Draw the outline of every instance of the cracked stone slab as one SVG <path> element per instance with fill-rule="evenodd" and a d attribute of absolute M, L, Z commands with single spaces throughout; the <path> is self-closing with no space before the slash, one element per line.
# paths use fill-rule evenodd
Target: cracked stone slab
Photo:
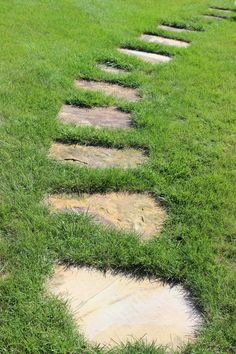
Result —
<path fill-rule="evenodd" d="M 123 69 L 118 68 L 113 66 L 103 64 L 99 64 L 97 65 L 102 71 L 114 74 L 122 74 L 127 73 L 127 71 Z"/>
<path fill-rule="evenodd" d="M 121 49 L 117 49 L 122 53 L 130 56 L 134 56 L 146 62 L 153 64 L 158 64 L 165 63 L 169 62 L 172 58 L 167 56 L 154 53 L 147 52 L 143 51 L 127 49 L 119 48 Z"/>
<path fill-rule="evenodd" d="M 86 213 L 95 219 L 93 221 L 114 227 L 120 230 L 137 233 L 143 240 L 147 240 L 160 233 L 162 229 L 167 216 L 166 210 L 161 206 L 159 202 L 149 195 L 145 194 L 121 192 L 119 193 L 111 192 L 113 193 L 101 194 L 84 194 L 80 196 L 59 194 L 50 195 L 47 199 L 47 203 L 53 211 L 61 212 L 70 211 L 78 213 Z"/>
<path fill-rule="evenodd" d="M 104 107 L 86 108 L 82 108 L 74 106 L 68 105 L 64 105 L 60 111 L 59 116 L 59 120 L 65 123 L 69 123 L 74 124 L 78 126 L 92 126 L 98 128 L 129 128 L 132 126 L 132 122 L 130 118 L 130 114 L 123 112 L 119 110 L 115 107 Z"/>
<path fill-rule="evenodd" d="M 59 161 L 69 162 L 83 166 L 87 166 L 95 168 L 107 168 L 118 167 L 124 169 L 135 168 L 141 165 L 147 161 L 147 156 L 145 156 L 143 151 L 129 148 L 130 149 L 117 149 L 94 146 L 87 146 L 76 144 L 70 144 L 54 143 L 51 147 L 49 151 L 49 157 Z"/>
<path fill-rule="evenodd" d="M 187 48 L 190 44 L 187 42 L 174 39 L 166 38 L 161 36 L 153 35 L 143 34 L 140 36 L 140 40 L 142 40 L 146 42 L 154 43 L 164 45 L 173 46 L 181 48 Z"/>
<path fill-rule="evenodd" d="M 148 343 L 154 342 L 158 345 L 168 346 L 167 352 L 189 342 L 194 341 L 196 333 L 202 322 L 201 316 L 197 312 L 193 304 L 187 299 L 188 295 L 182 286 L 171 286 L 163 283 L 159 280 L 154 278 L 150 279 L 146 278 L 139 279 L 121 274 L 106 273 L 84 267 L 69 267 L 57 266 L 52 277 L 47 281 L 46 286 L 47 291 L 65 301 L 78 327 L 84 334 L 87 339 L 94 343 L 110 347 L 129 341 L 142 340 Z"/>
<path fill-rule="evenodd" d="M 122 86 L 117 84 L 106 82 L 85 80 L 81 79 L 82 80 L 76 80 L 75 83 L 76 87 L 87 90 L 94 91 L 99 91 L 106 95 L 121 99 L 122 99 L 133 102 L 140 100 L 139 91 L 136 89 Z"/>
<path fill-rule="evenodd" d="M 187 29 L 173 26 L 165 25 L 159 25 L 158 28 L 161 29 L 168 31 L 180 33 L 183 32 L 194 32 Z"/>

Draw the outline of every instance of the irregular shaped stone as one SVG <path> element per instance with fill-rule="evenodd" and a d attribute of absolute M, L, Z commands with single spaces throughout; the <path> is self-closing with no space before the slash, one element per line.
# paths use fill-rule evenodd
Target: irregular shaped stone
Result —
<path fill-rule="evenodd" d="M 122 74 L 127 73 L 127 71 L 123 69 L 118 68 L 111 66 L 103 64 L 98 64 L 98 66 L 102 71 L 114 74 Z"/>
<path fill-rule="evenodd" d="M 219 16 L 211 14 L 207 14 L 209 15 L 204 15 L 202 16 L 209 19 L 213 19 L 222 20 L 227 18 L 224 16 Z"/>
<path fill-rule="evenodd" d="M 99 91 L 107 95 L 121 99 L 125 99 L 125 100 L 133 102 L 138 100 L 140 99 L 139 94 L 137 89 L 121 86 L 117 84 L 105 82 L 101 82 L 84 80 L 80 79 L 82 80 L 76 80 L 75 83 L 76 87 L 87 90 L 95 91 Z"/>
<path fill-rule="evenodd" d="M 154 35 L 142 34 L 140 37 L 140 39 L 146 42 L 150 42 L 153 43 L 166 45 L 178 47 L 185 48 L 187 48 L 190 44 L 184 41 L 177 40 L 163 37 L 161 36 Z"/>
<path fill-rule="evenodd" d="M 141 150 L 131 149 L 114 149 L 101 147 L 91 146 L 84 146 L 76 144 L 72 145 L 58 143 L 54 143 L 50 149 L 49 153 L 49 157 L 59 161 L 65 161 L 73 163 L 84 166 L 87 166 L 95 168 L 107 168 L 118 167 L 124 169 L 135 168 L 144 163 L 148 159 Z"/>
<path fill-rule="evenodd" d="M 135 232 L 139 234 L 141 238 L 145 240 L 149 239 L 153 236 L 160 233 L 167 216 L 165 209 L 153 198 L 147 194 L 129 193 L 110 193 L 106 194 L 93 194 L 91 195 L 85 194 L 81 196 L 63 195 L 52 195 L 48 197 L 48 203 L 52 210 L 59 211 L 65 211 L 70 210 L 77 213 L 87 213 L 93 217 L 95 221 L 106 225 L 110 225 L 120 230 L 124 230 L 130 232 Z"/>
<path fill-rule="evenodd" d="M 179 32 L 177 33 L 186 32 L 193 32 L 184 28 L 177 27 L 166 25 L 159 25 L 158 28 L 169 31 L 174 32 Z"/>
<path fill-rule="evenodd" d="M 131 128 L 132 122 L 130 118 L 130 114 L 123 112 L 119 110 L 115 107 L 104 107 L 86 108 L 82 108 L 74 106 L 68 105 L 64 105 L 61 110 L 59 114 L 59 118 L 62 122 L 67 123 L 71 123 L 80 126 L 93 126 L 97 128 L 103 127 L 104 128 Z"/>
<path fill-rule="evenodd" d="M 195 339 L 195 333 L 202 323 L 201 317 L 187 298 L 188 295 L 181 286 L 171 286 L 153 278 L 138 279 L 119 274 L 114 275 L 110 272 L 104 273 L 99 271 L 86 268 L 56 266 L 54 275 L 46 284 L 48 292 L 60 298 L 67 303 L 77 325 L 83 332 L 86 338 L 92 342 L 110 347 L 119 344 L 129 341 L 142 340 L 148 343 L 154 342 L 158 345 L 168 346 L 170 350 L 176 350 L 179 346 Z"/>
<path fill-rule="evenodd" d="M 121 48 L 119 51 L 124 54 L 126 54 L 130 56 L 134 56 L 146 62 L 147 62 L 154 64 L 168 63 L 171 59 L 170 57 L 163 55 L 141 51 L 136 50 L 126 49 Z"/>

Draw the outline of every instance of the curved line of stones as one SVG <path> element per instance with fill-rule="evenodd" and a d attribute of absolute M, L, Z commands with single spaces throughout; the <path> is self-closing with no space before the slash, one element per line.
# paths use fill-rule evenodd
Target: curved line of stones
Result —
<path fill-rule="evenodd" d="M 175 45 L 179 46 L 186 47 L 188 46 L 187 42 L 182 42 L 178 41 L 165 38 L 166 37 L 156 36 L 143 35 L 142 34 L 141 39 L 145 41 L 169 45 Z M 151 55 L 151 58 L 149 53 L 146 54 L 149 55 L 149 57 L 145 58 L 142 56 L 144 56 L 144 52 L 133 51 L 129 50 L 122 49 L 122 52 L 127 54 L 128 55 L 134 55 L 152 63 L 157 63 L 166 62 L 170 60 L 170 58 L 169 57 L 167 61 L 166 58 L 162 58 L 159 56 L 155 56 Z M 182 28 L 174 27 L 166 25 L 159 25 L 160 30 L 161 29 L 168 30 L 171 32 L 175 32 L 173 31 L 180 32 L 189 31 L 189 30 Z M 86 82 L 76 81 L 76 86 L 77 84 L 80 88 L 83 87 L 83 83 L 85 85 L 84 89 L 94 89 L 94 88 L 93 84 Z M 65 274 L 64 270 L 60 268 L 58 271 L 56 276 L 62 272 L 64 277 L 64 278 L 68 276 L 70 277 L 73 272 L 79 272 L 78 269 L 73 269 L 68 272 Z M 59 118 L 63 121 L 67 121 L 66 116 L 68 113 L 68 107 L 64 107 L 61 112 L 59 116 Z M 103 70 L 110 72 L 120 74 L 118 73 L 122 73 L 122 71 L 118 71 L 115 69 L 110 69 L 110 68 L 103 65 L 103 66 L 99 67 Z M 56 278 L 54 278 L 54 285 L 56 289 L 52 290 L 52 293 L 59 295 L 60 293 L 57 282 L 56 283 Z M 89 120 L 88 117 L 88 113 L 87 116 L 87 123 L 86 120 L 86 112 L 85 112 L 80 109 L 80 113 L 84 113 L 84 122 L 80 122 L 82 126 L 87 125 Z M 123 127 L 124 128 L 128 128 L 129 126 L 129 121 L 128 123 L 129 118 L 125 116 L 125 118 L 123 115 L 123 117 L 126 121 Z M 76 108 L 72 108 L 76 111 L 74 111 L 74 116 L 71 121 L 68 122 L 72 123 L 75 123 L 77 113 Z M 80 275 L 81 276 L 85 271 L 85 276 L 87 278 L 83 281 L 86 282 L 86 280 L 90 275 L 87 272 L 87 270 L 81 270 Z M 101 295 L 101 292 L 104 292 L 104 289 L 100 289 L 96 294 L 96 292 L 94 293 L 93 298 Z M 135 93 L 130 100 L 136 101 L 137 99 L 137 94 L 135 91 Z M 103 91 L 103 92 L 108 93 L 107 90 L 111 87 L 107 87 L 110 85 L 106 84 L 109 85 L 104 88 L 100 87 Z M 113 95 L 117 96 L 117 94 L 115 94 L 116 88 L 117 90 L 117 85 L 113 86 Z M 196 327 L 197 325 L 199 326 L 201 322 L 201 320 L 198 316 L 198 320 L 195 323 Z M 112 288 L 117 282 L 114 278 L 111 282 Z M 81 213 L 81 211 L 82 210 L 83 213 L 84 209 L 84 208 L 80 206 L 77 206 L 77 207 Z M 96 277 L 97 277 L 101 276 L 100 275 L 96 273 L 93 275 L 95 278 L 95 283 L 96 281 Z M 229 12 L 229 10 L 225 9 L 217 9 L 220 11 L 225 11 Z M 112 107 L 112 112 L 116 111 L 116 107 Z M 118 121 L 122 116 L 122 114 L 120 117 L 118 113 L 117 114 Z M 51 156 L 56 158 L 56 153 L 54 157 L 52 151 L 51 152 Z M 106 125 L 103 121 L 102 127 L 106 127 Z M 217 18 L 221 18 L 223 17 L 211 16 Z M 89 122 L 91 125 L 91 114 L 90 117 L 90 122 Z M 109 107 L 108 109 L 108 117 L 109 115 Z M 80 149 L 79 155 L 81 155 L 81 151 Z M 94 83 L 95 86 L 97 85 L 95 81 Z M 103 152 L 106 156 L 106 152 L 103 151 Z M 70 157 L 65 160 L 70 160 Z M 74 162 L 78 162 L 78 160 L 75 161 L 72 159 Z M 77 211 L 75 206 L 74 211 Z M 178 296 L 178 293 L 176 293 L 175 296 Z M 51 282 L 51 287 L 53 287 L 53 285 Z M 84 164 L 84 161 L 82 161 L 82 164 Z M 131 166 L 125 166 L 128 168 Z M 107 276 L 111 278 L 111 275 Z M 64 279 L 65 281 L 65 285 L 66 283 L 66 279 Z M 114 293 L 112 296 L 115 297 Z M 72 295 L 74 290 L 73 288 Z M 99 88 L 95 87 L 95 89 Z M 98 167 L 100 166 L 96 166 L 94 167 Z M 77 200 L 75 204 L 78 202 Z M 163 344 L 162 342 L 159 344 Z M 103 114 L 102 112 L 99 113 Z M 103 281 L 102 279 L 99 280 Z M 101 221 L 104 222 L 104 220 Z M 119 98 L 119 93 L 118 96 Z M 60 276 L 59 277 L 61 280 Z"/>

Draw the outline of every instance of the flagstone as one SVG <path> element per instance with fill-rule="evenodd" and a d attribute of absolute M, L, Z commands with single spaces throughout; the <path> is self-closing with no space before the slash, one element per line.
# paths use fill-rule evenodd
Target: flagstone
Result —
<path fill-rule="evenodd" d="M 127 73 L 127 71 L 123 69 L 118 68 L 113 66 L 102 64 L 98 64 L 98 66 L 102 71 L 114 74 L 122 74 Z"/>
<path fill-rule="evenodd" d="M 146 42 L 150 42 L 153 43 L 166 45 L 173 46 L 177 47 L 186 48 L 190 45 L 188 42 L 178 40 L 167 38 L 160 36 L 154 35 L 142 34 L 140 37 L 140 39 Z"/>
<path fill-rule="evenodd" d="M 145 194 L 122 192 L 117 193 L 113 192 L 112 193 L 102 194 L 93 194 L 73 195 L 55 194 L 48 197 L 47 202 L 53 211 L 61 212 L 70 211 L 77 213 L 86 213 L 94 218 L 95 222 L 101 223 L 105 225 L 109 225 L 120 230 L 137 233 L 143 240 L 147 240 L 160 233 L 162 229 L 167 216 L 166 210 L 162 207 L 158 201 L 149 195 Z"/>
<path fill-rule="evenodd" d="M 193 32 L 187 29 L 173 26 L 165 25 L 159 25 L 158 28 L 161 29 L 173 32 L 180 32 L 178 33 L 185 32 Z"/>
<path fill-rule="evenodd" d="M 147 52 L 143 51 L 135 50 L 120 48 L 119 51 L 124 54 L 131 56 L 134 56 L 146 62 L 147 62 L 154 64 L 168 63 L 171 59 L 171 57 L 154 53 Z"/>
<path fill-rule="evenodd" d="M 143 278 L 139 279 L 126 275 L 100 271 L 83 267 L 79 268 L 74 266 L 69 267 L 57 266 L 53 275 L 46 285 L 47 291 L 65 301 L 78 327 L 82 331 L 86 338 L 94 344 L 111 347 L 129 341 L 141 340 L 158 345 L 168 346 L 167 351 L 176 350 L 179 346 L 195 340 L 195 334 L 202 322 L 201 317 L 189 299 L 188 295 L 182 286 L 172 286 L 163 283 L 159 280 L 154 278 Z"/>
<path fill-rule="evenodd" d="M 60 111 L 59 116 L 59 120 L 65 123 L 69 123 L 74 124 L 80 126 L 93 126 L 97 128 L 130 128 L 132 124 L 131 117 L 130 119 L 130 114 L 123 112 L 115 107 L 104 107 L 84 108 L 68 105 L 64 105 Z"/>
<path fill-rule="evenodd" d="M 87 166 L 95 168 L 107 168 L 118 167 L 124 169 L 135 168 L 141 165 L 147 161 L 147 157 L 143 151 L 129 148 L 127 149 L 118 149 L 108 148 L 97 146 L 87 146 L 76 144 L 70 144 L 54 143 L 51 147 L 49 151 L 49 157 L 59 161 L 69 162 L 83 166 Z"/>
<path fill-rule="evenodd" d="M 116 98 L 123 99 L 133 102 L 138 100 L 140 99 L 138 90 L 133 88 L 127 87 L 122 86 L 117 84 L 106 82 L 96 81 L 92 81 L 80 79 L 81 80 L 77 80 L 76 79 L 75 84 L 77 88 L 94 91 L 99 91 L 106 95 L 109 95 Z"/>

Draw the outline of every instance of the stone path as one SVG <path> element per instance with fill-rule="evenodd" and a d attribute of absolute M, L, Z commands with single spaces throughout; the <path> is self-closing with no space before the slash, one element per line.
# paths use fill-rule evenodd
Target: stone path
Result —
<path fill-rule="evenodd" d="M 155 279 L 133 279 L 125 275 L 115 275 L 109 272 L 105 274 L 97 271 L 84 268 L 73 267 L 65 269 L 61 266 L 57 266 L 53 278 L 48 281 L 48 288 L 51 293 L 59 296 L 68 302 L 72 313 L 78 325 L 83 331 L 87 339 L 103 345 L 110 345 L 124 343 L 128 340 L 143 339 L 149 342 L 168 346 L 175 350 L 179 345 L 195 340 L 194 334 L 202 322 L 200 315 L 186 297 L 186 293 L 182 287 L 166 285 Z M 97 223 L 120 230 L 137 234 L 141 240 L 146 241 L 160 234 L 167 216 L 167 212 L 158 201 L 146 193 L 113 192 L 105 194 L 85 194 L 81 195 L 61 194 L 55 194 L 47 197 L 47 202 L 52 212 L 72 212 L 80 214 L 86 213 Z M 111 149 L 103 147 L 73 145 L 54 143 L 49 152 L 49 157 L 64 162 L 68 162 L 93 168 L 106 168 L 117 167 L 125 169 L 138 167 L 148 160 L 143 151 L 132 149 Z M 129 128 L 131 124 L 130 115 L 120 111 L 115 107 L 104 107 L 86 108 L 64 105 L 59 114 L 59 120 L 64 123 L 69 123 L 81 126 L 92 126 L 98 128 Z M 90 81 L 81 79 L 74 82 L 79 89 L 98 91 L 106 95 L 132 102 L 137 102 L 140 98 L 138 90 L 112 83 L 97 81 Z M 152 64 L 169 63 L 172 58 L 168 56 L 138 50 L 118 49 L 120 53 L 136 57 Z M 149 42 L 180 47 L 189 47 L 188 42 L 167 38 L 157 35 L 142 34 L 140 39 Z M 158 28 L 171 32 L 195 32 L 183 28 L 159 24 Z M 126 71 L 103 64 L 98 67 L 106 72 L 118 75 Z M 205 17 L 221 19 L 225 17 L 211 15 Z"/>
<path fill-rule="evenodd" d="M 143 34 L 140 36 L 140 40 L 144 40 L 142 41 L 153 43 L 166 45 L 178 47 L 183 48 L 187 48 L 190 44 L 187 42 L 174 39 L 166 38 L 161 36 L 153 35 Z"/>
<path fill-rule="evenodd" d="M 146 162 L 147 158 L 144 154 L 143 151 L 129 148 L 130 149 L 114 149 L 96 146 L 85 146 L 77 144 L 72 145 L 59 143 L 54 143 L 51 147 L 49 151 L 49 157 L 59 161 L 69 162 L 75 164 L 83 166 L 88 166 L 94 168 L 108 168 L 117 167 L 125 169 L 135 168 L 141 165 Z"/>
<path fill-rule="evenodd" d="M 132 88 L 121 86 L 117 84 L 105 82 L 97 81 L 91 81 L 85 80 L 79 79 L 81 80 L 76 80 L 75 83 L 76 87 L 87 90 L 95 91 L 99 91 L 107 95 L 133 102 L 137 101 L 140 99 L 138 90 Z"/>
<path fill-rule="evenodd" d="M 64 105 L 61 110 L 59 114 L 59 120 L 65 123 L 69 123 L 74 124 L 78 126 L 92 126 L 98 128 L 121 128 L 126 129 L 132 127 L 131 115 L 127 113 L 123 112 L 119 110 L 115 107 L 105 107 L 85 108 L 81 108 L 74 106 L 68 105 Z"/>
<path fill-rule="evenodd" d="M 95 343 L 103 345 L 113 346 L 128 341 L 143 340 L 150 343 L 154 342 L 158 345 L 167 345 L 173 350 L 195 338 L 194 333 L 199 327 L 202 321 L 196 310 L 189 302 L 186 297 L 186 293 L 182 287 L 166 285 L 155 279 L 137 279 L 119 274 L 115 275 L 109 272 L 105 274 L 101 272 L 83 267 L 84 268 L 71 267 L 66 269 L 59 265 L 55 270 L 54 277 L 46 284 L 49 292 L 60 297 L 69 304 L 70 310 L 77 324 L 83 331 L 87 339 Z"/>
<path fill-rule="evenodd" d="M 63 211 L 70 210 L 77 213 L 87 213 L 92 216 L 94 220 L 105 225 L 110 225 L 115 227 L 119 230 L 124 230 L 130 232 L 136 232 L 143 240 L 147 240 L 155 235 L 159 234 L 167 217 L 167 214 L 164 208 L 153 198 L 149 194 L 127 193 L 123 193 L 96 194 L 89 195 L 85 194 L 79 197 L 71 195 L 52 195 L 48 197 L 47 201 L 53 211 Z"/>
<path fill-rule="evenodd" d="M 124 54 L 126 54 L 130 56 L 134 56 L 141 59 L 146 62 L 148 62 L 154 64 L 168 63 L 171 59 L 171 57 L 154 53 L 151 53 L 143 51 L 135 50 L 120 48 L 119 51 Z"/>

